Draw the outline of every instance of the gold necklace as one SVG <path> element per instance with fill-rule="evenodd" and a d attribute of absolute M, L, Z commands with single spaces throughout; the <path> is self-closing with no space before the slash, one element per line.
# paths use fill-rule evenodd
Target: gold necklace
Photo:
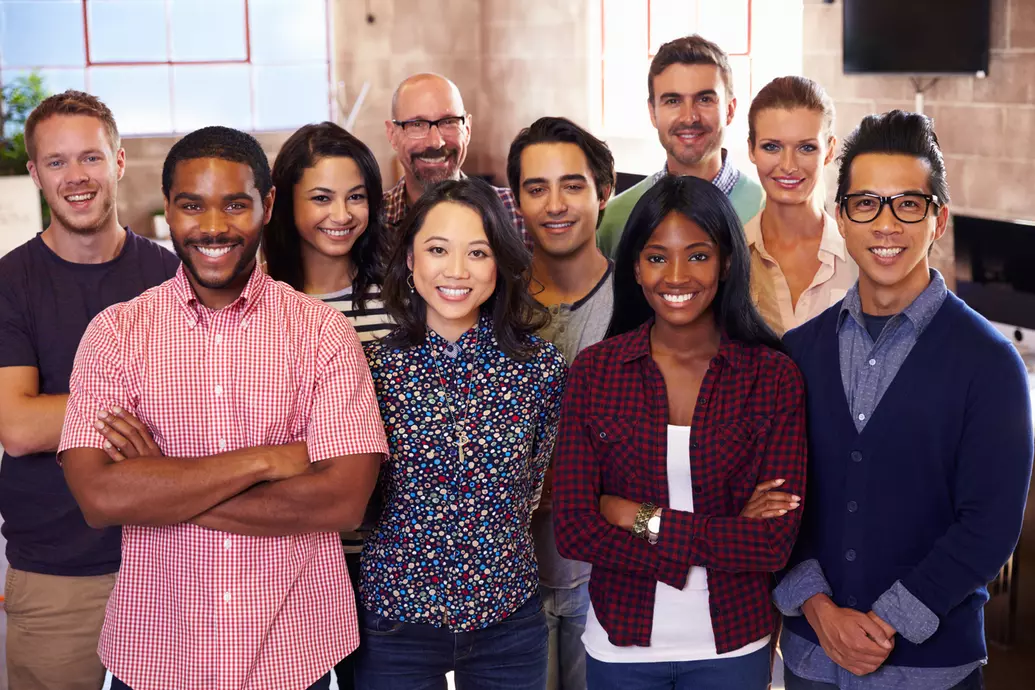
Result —
<path fill-rule="evenodd" d="M 456 437 L 458 455 L 461 465 L 465 460 L 464 448 L 471 441 L 464 427 L 468 419 L 473 389 L 472 384 L 473 374 L 480 348 L 480 331 L 476 331 L 476 346 L 473 359 L 468 365 L 468 374 L 466 383 L 467 391 L 467 397 L 463 419 L 458 421 L 455 415 L 452 397 L 440 370 L 434 346 L 429 337 L 428 345 L 434 367 L 439 380 L 441 392 L 446 401 L 446 410 L 452 423 Z"/>

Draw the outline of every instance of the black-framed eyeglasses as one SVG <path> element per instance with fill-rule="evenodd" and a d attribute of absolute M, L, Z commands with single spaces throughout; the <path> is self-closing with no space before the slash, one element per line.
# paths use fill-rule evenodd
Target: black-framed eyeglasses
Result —
<path fill-rule="evenodd" d="M 437 127 L 440 133 L 450 135 L 458 133 L 465 123 L 467 115 L 443 117 L 437 120 L 416 119 L 401 121 L 395 120 L 391 121 L 403 130 L 404 134 L 413 139 L 419 139 L 427 136 L 433 126 Z"/>
<path fill-rule="evenodd" d="M 925 219 L 932 205 L 939 206 L 941 202 L 936 195 L 913 193 L 903 193 L 890 196 L 882 196 L 870 193 L 856 193 L 843 195 L 840 204 L 849 220 L 858 223 L 870 222 L 878 217 L 886 205 L 890 206 L 893 216 L 902 223 L 918 223 Z"/>

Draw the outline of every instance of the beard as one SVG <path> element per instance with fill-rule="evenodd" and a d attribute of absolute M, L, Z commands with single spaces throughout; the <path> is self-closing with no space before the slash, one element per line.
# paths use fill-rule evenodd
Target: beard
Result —
<path fill-rule="evenodd" d="M 722 134 L 697 123 L 687 126 L 678 126 L 671 129 L 666 139 L 662 141 L 663 146 L 668 154 L 683 166 L 691 167 L 699 164 L 705 159 L 721 149 L 722 141 Z M 678 139 L 678 135 L 684 132 L 693 132 L 702 134 L 703 148 L 699 149 L 683 145 Z"/>
<path fill-rule="evenodd" d="M 255 238 L 249 243 L 241 241 L 243 248 L 240 258 L 228 275 L 216 280 L 209 279 L 200 275 L 194 263 L 194 256 L 190 250 L 190 246 L 200 246 L 220 244 L 226 244 L 228 239 L 240 239 L 223 236 L 214 237 L 208 236 L 204 239 L 192 240 L 185 244 L 178 240 L 173 233 L 172 240 L 175 252 L 196 283 L 204 288 L 216 290 L 228 287 L 246 273 L 254 262 L 260 242 L 260 235 L 256 234 Z"/>
<path fill-rule="evenodd" d="M 55 205 L 48 198 L 47 202 L 53 219 L 57 220 L 63 228 L 77 235 L 88 236 L 98 233 L 108 223 L 115 213 L 115 200 L 113 195 L 106 194 L 103 190 L 98 190 L 96 200 L 100 205 L 94 216 L 86 218 L 73 216 L 65 213 L 62 206 L 65 200 L 61 197 Z"/>
<path fill-rule="evenodd" d="M 456 147 L 443 146 L 435 149 L 427 149 L 410 155 L 410 166 L 415 179 L 426 189 L 442 181 L 459 179 L 460 174 L 459 151 Z M 445 156 L 448 164 L 445 170 L 423 170 L 417 166 L 417 161 L 422 158 L 436 158 Z"/>

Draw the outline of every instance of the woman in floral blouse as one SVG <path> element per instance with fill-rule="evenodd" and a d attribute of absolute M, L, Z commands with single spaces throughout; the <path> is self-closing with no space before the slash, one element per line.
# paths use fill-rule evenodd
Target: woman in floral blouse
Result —
<path fill-rule="evenodd" d="M 533 335 L 547 317 L 526 290 L 530 258 L 492 187 L 477 179 L 442 182 L 419 200 L 404 223 L 383 286 L 383 298 L 399 327 L 383 341 L 368 346 L 367 354 L 391 451 L 382 473 L 385 509 L 363 551 L 361 579 L 361 646 L 357 663 L 357 687 L 381 690 L 445 688 L 444 674 L 454 670 L 457 689 L 542 689 L 546 683 L 547 630 L 538 595 L 538 576 L 530 532 L 530 516 L 538 501 L 555 440 L 566 373 L 565 359 L 556 348 Z"/>

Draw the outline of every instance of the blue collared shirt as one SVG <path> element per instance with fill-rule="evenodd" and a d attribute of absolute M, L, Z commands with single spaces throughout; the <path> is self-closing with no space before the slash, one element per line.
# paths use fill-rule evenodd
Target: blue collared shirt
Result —
<path fill-rule="evenodd" d="M 875 342 L 867 330 L 857 282 L 845 296 L 838 317 L 839 355 L 841 375 L 846 397 L 857 430 L 861 432 L 921 335 L 945 301 L 947 290 L 942 276 L 932 268 L 930 284 L 908 307 L 890 319 Z M 856 676 L 833 662 L 819 646 L 786 630 L 782 633 L 781 646 L 786 666 L 797 676 L 814 681 L 833 684 L 844 690 L 942 690 L 952 688 L 985 662 L 981 661 L 951 668 L 923 668 L 884 666 L 865 676 Z M 897 581 L 873 603 L 873 611 L 910 642 L 921 644 L 938 629 L 939 617 Z M 818 561 L 811 559 L 800 563 L 785 575 L 773 593 L 775 606 L 786 616 L 800 616 L 803 603 L 817 594 L 832 596 L 833 592 Z"/>

